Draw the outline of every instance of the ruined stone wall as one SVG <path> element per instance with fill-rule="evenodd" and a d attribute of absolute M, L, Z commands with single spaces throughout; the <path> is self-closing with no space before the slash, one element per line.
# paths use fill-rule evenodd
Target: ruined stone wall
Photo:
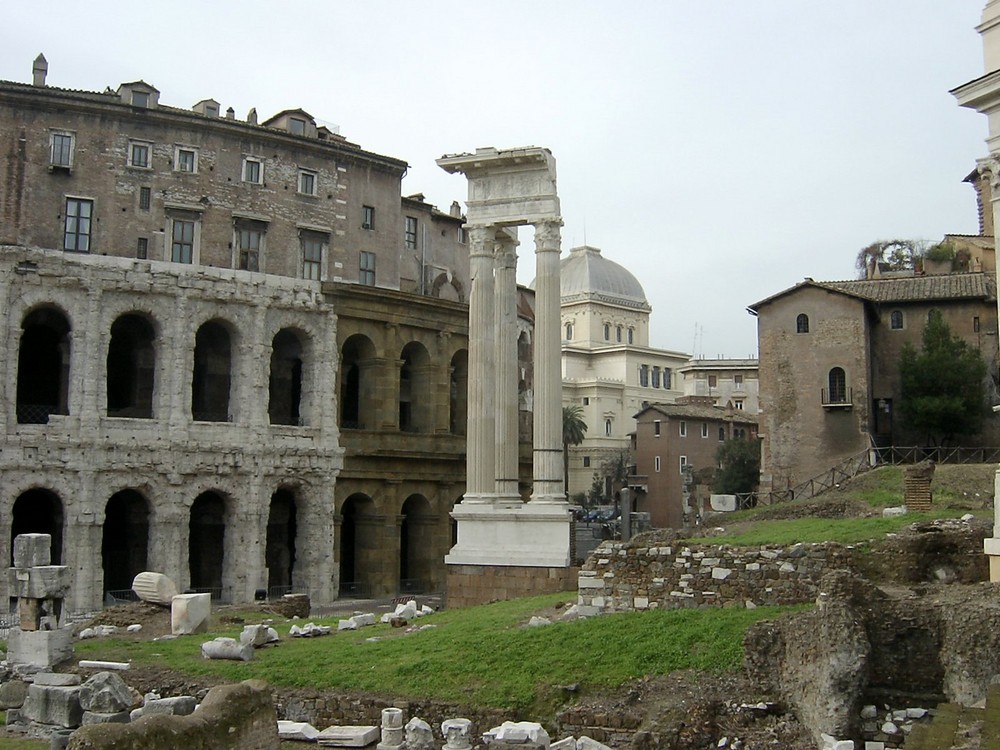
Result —
<path fill-rule="evenodd" d="M 167 750 L 183 746 L 193 748 L 211 747 L 220 750 L 243 750 L 250 747 L 259 750 L 275 750 L 279 747 L 275 709 L 270 689 L 261 681 L 249 680 L 239 684 L 214 687 L 206 696 L 197 713 L 187 716 L 158 715 L 146 717 L 129 724 L 96 724 L 83 727 L 72 734 L 68 746 L 69 750 Z"/>
<path fill-rule="evenodd" d="M 791 547 L 766 546 L 752 549 L 723 546 L 664 546 L 644 547 L 618 542 L 605 542 L 591 556 L 579 574 L 578 587 L 580 612 L 587 615 L 624 611 L 702 607 L 782 605 L 813 601 L 816 597 L 818 579 L 829 570 L 851 567 L 852 549 L 836 544 L 798 544 Z"/>
<path fill-rule="evenodd" d="M 341 462 L 333 385 L 337 367 L 336 326 L 332 311 L 321 296 L 318 283 L 228 271 L 0 246 L 0 303 L 6 313 L 0 333 L 7 356 L 0 363 L 0 379 L 7 394 L 18 393 L 18 355 L 26 314 L 43 307 L 57 312 L 68 322 L 67 414 L 50 414 L 43 424 L 19 423 L 14 397 L 7 399 L 0 413 L 0 488 L 0 556 L 9 554 L 12 512 L 17 499 L 31 490 L 44 490 L 56 499 L 62 531 L 62 560 L 74 573 L 69 609 L 90 611 L 102 605 L 102 534 L 108 500 L 121 490 L 133 490 L 145 500 L 149 516 L 148 566 L 170 575 L 182 589 L 189 585 L 189 516 L 193 502 L 203 492 L 215 492 L 225 504 L 223 593 L 236 601 L 252 600 L 254 589 L 268 584 L 265 557 L 269 503 L 277 489 L 293 492 L 298 514 L 298 554 L 292 575 L 294 586 L 308 591 L 315 601 L 331 601 L 335 595 L 332 504 L 333 487 Z M 106 368 L 110 326 L 122 315 L 133 313 L 149 321 L 155 332 L 151 418 L 108 417 Z M 210 320 L 222 321 L 233 334 L 229 421 L 207 422 L 192 420 L 191 398 L 194 340 L 199 326 Z M 271 425 L 268 414 L 271 342 L 279 330 L 294 330 L 303 342 L 301 416 L 299 425 Z"/>

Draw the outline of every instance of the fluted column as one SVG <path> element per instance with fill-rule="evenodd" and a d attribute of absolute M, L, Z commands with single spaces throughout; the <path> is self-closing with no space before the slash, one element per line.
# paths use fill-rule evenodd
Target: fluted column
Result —
<path fill-rule="evenodd" d="M 560 219 L 535 224 L 536 265 L 534 342 L 533 487 L 532 501 L 544 503 L 566 503 L 563 474 L 561 412 L 562 408 L 561 385 L 560 284 Z"/>
<path fill-rule="evenodd" d="M 495 462 L 494 469 L 498 502 L 506 504 L 520 504 L 518 485 L 518 380 L 516 302 L 516 252 L 517 242 L 507 236 L 495 242 L 495 315 L 496 355 L 493 368 L 496 373 L 496 397 Z"/>
<path fill-rule="evenodd" d="M 469 343 L 468 412 L 466 490 L 463 502 L 493 502 L 495 489 L 494 474 L 495 419 L 494 398 L 494 279 L 493 270 L 494 228 L 477 226 L 469 229 L 470 251 Z"/>

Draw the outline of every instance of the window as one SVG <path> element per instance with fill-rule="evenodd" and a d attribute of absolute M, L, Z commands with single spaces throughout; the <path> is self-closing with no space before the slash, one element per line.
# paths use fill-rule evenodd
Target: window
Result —
<path fill-rule="evenodd" d="M 734 428 L 734 439 L 746 439 L 746 430 L 743 428 Z"/>
<path fill-rule="evenodd" d="M 604 335 L 604 340 L 609 341 L 610 339 L 610 325 L 606 323 L 605 322 L 603 331 Z"/>
<path fill-rule="evenodd" d="M 634 332 L 632 328 L 627 329 L 627 343 L 631 345 L 632 344 L 634 343 Z"/>
<path fill-rule="evenodd" d="M 467 235 L 465 227 L 459 226 L 457 230 L 457 241 L 461 244 L 467 244 Z"/>
<path fill-rule="evenodd" d="M 890 314 L 890 330 L 903 330 L 903 315 L 901 310 L 893 310 Z"/>
<path fill-rule="evenodd" d="M 605 419 L 605 432 L 606 436 L 612 436 L 612 424 L 611 419 Z"/>
<path fill-rule="evenodd" d="M 683 455 L 679 457 L 679 465 L 680 473 L 683 474 L 689 466 L 687 459 L 687 457 Z"/>
<path fill-rule="evenodd" d="M 139 194 L 139 210 L 150 210 L 151 196 L 151 188 L 146 186 L 140 187 Z"/>
<path fill-rule="evenodd" d="M 844 370 L 839 367 L 834 367 L 829 372 L 828 378 L 829 390 L 829 403 L 846 403 L 846 375 Z"/>
<path fill-rule="evenodd" d="M 653 424 L 654 426 L 654 436 L 658 438 L 661 434 L 661 420 L 655 420 Z"/>
<path fill-rule="evenodd" d="M 261 256 L 263 249 L 267 226 L 264 222 L 242 219 L 237 219 L 235 223 L 236 245 L 237 250 L 236 267 L 242 270 L 259 271 L 261 267 Z"/>
<path fill-rule="evenodd" d="M 664 368 L 663 373 L 663 389 L 669 390 L 671 387 L 671 381 L 672 373 L 670 368 Z"/>
<path fill-rule="evenodd" d="M 719 427 L 718 432 L 718 438 L 719 442 L 724 442 L 726 438 L 725 433 L 725 428 L 723 427 Z"/>
<path fill-rule="evenodd" d="M 744 401 L 741 399 L 733 399 L 733 405 L 734 409 L 739 410 L 744 410 Z"/>
<path fill-rule="evenodd" d="M 743 390 L 743 374 L 734 374 L 734 384 L 737 390 Z"/>
<path fill-rule="evenodd" d="M 660 388 L 660 368 L 655 366 L 652 369 L 652 388 Z"/>
<path fill-rule="evenodd" d="M 717 375 L 711 374 L 708 377 L 708 384 L 711 389 L 717 387 Z"/>
<path fill-rule="evenodd" d="M 649 367 L 644 364 L 640 366 L 639 374 L 640 386 L 645 387 L 649 387 Z"/>
<path fill-rule="evenodd" d="M 978 333 L 980 332 L 980 320 L 979 316 L 973 316 L 973 332 Z"/>
<path fill-rule="evenodd" d="M 375 286 L 376 257 L 374 253 L 362 251 L 360 255 L 359 274 L 359 283 L 363 285 Z"/>
<path fill-rule="evenodd" d="M 363 209 L 362 228 L 368 230 L 374 230 L 374 223 L 375 207 L 365 205 Z"/>
<path fill-rule="evenodd" d="M 590 456 L 584 456 L 582 460 L 583 467 L 588 469 L 591 465 L 591 460 Z"/>
<path fill-rule="evenodd" d="M 129 141 L 129 158 L 128 165 L 134 168 L 145 169 L 151 168 L 151 156 L 152 144 L 148 142 L 136 141 Z"/>
<path fill-rule="evenodd" d="M 407 216 L 405 219 L 405 231 L 404 235 L 405 245 L 407 249 L 417 249 L 417 218 Z"/>
<path fill-rule="evenodd" d="M 617 325 L 616 330 L 616 342 L 620 343 L 622 340 L 622 327 Z"/>
<path fill-rule="evenodd" d="M 709 434 L 709 428 L 708 423 L 703 422 L 701 425 L 701 438 L 708 438 Z"/>
<path fill-rule="evenodd" d="M 796 332 L 800 334 L 809 333 L 809 319 L 807 315 L 801 312 L 796 319 Z"/>
<path fill-rule="evenodd" d="M 315 172 L 309 170 L 299 169 L 298 190 L 299 194 L 315 196 L 316 194 L 317 181 Z"/>
<path fill-rule="evenodd" d="M 148 238 L 141 237 L 137 239 L 136 256 L 137 259 L 148 259 Z"/>
<path fill-rule="evenodd" d="M 679 437 L 687 437 L 687 426 L 686 421 L 679 421 Z"/>
<path fill-rule="evenodd" d="M 565 326 L 565 340 L 571 340 L 573 336 L 573 327 L 571 323 L 567 323 Z"/>
<path fill-rule="evenodd" d="M 194 260 L 195 235 L 196 221 L 191 219 L 175 218 L 171 220 L 171 253 L 170 258 L 172 262 L 191 264 Z"/>
<path fill-rule="evenodd" d="M 175 149 L 174 171 L 188 173 L 197 173 L 197 150 L 190 148 L 177 146 Z"/>
<path fill-rule="evenodd" d="M 302 251 L 302 278 L 310 280 L 321 280 L 322 266 L 323 249 L 326 242 L 326 236 L 312 232 L 302 232 L 300 239 Z"/>
<path fill-rule="evenodd" d="M 590 398 L 588 397 L 583 397 L 582 401 L 583 405 L 589 405 L 590 403 Z"/>
<path fill-rule="evenodd" d="M 245 157 L 243 161 L 242 176 L 242 181 L 253 184 L 262 184 L 263 180 L 263 167 L 262 162 L 258 159 Z"/>
<path fill-rule="evenodd" d="M 306 123 L 304 119 L 294 118 L 289 118 L 288 127 L 289 132 L 296 135 L 305 135 Z"/>
<path fill-rule="evenodd" d="M 67 198 L 66 205 L 64 235 L 64 250 L 86 253 L 90 251 L 91 225 L 93 206 L 93 200 L 75 198 Z"/>
<path fill-rule="evenodd" d="M 50 133 L 50 166 L 68 169 L 72 167 L 74 152 L 74 134 L 66 132 L 54 131 Z"/>
<path fill-rule="evenodd" d="M 661 472 L 661 457 L 657 455 L 658 456 L 654 456 L 654 470 L 657 474 Z"/>
<path fill-rule="evenodd" d="M 132 91 L 131 98 L 131 102 L 132 106 L 142 108 L 148 108 L 149 104 L 149 92 Z"/>

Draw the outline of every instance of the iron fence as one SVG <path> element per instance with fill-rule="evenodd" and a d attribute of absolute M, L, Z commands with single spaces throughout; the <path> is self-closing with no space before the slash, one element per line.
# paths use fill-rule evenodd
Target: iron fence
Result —
<path fill-rule="evenodd" d="M 355 581 L 353 582 L 341 582 L 339 588 L 339 594 L 341 597 L 362 599 L 368 599 L 372 598 L 370 585 L 366 582 Z"/>

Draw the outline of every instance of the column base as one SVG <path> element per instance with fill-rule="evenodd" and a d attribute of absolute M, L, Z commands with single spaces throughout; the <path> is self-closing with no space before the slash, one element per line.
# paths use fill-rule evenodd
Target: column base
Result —
<path fill-rule="evenodd" d="M 575 600 L 578 568 L 505 566 L 449 565 L 447 580 L 447 606 L 452 609 L 550 593 L 566 592 L 567 597 Z"/>
<path fill-rule="evenodd" d="M 984 551 L 989 559 L 989 567 L 990 581 L 995 583 L 1000 582 L 1000 538 L 995 537 L 984 539 Z"/>
<path fill-rule="evenodd" d="M 477 565 L 568 568 L 571 562 L 570 531 L 570 515 L 565 504 L 540 505 L 519 503 L 514 507 L 487 506 L 480 504 L 466 505 L 464 499 L 451 514 L 458 524 L 458 542 L 444 559 L 447 565 Z"/>

